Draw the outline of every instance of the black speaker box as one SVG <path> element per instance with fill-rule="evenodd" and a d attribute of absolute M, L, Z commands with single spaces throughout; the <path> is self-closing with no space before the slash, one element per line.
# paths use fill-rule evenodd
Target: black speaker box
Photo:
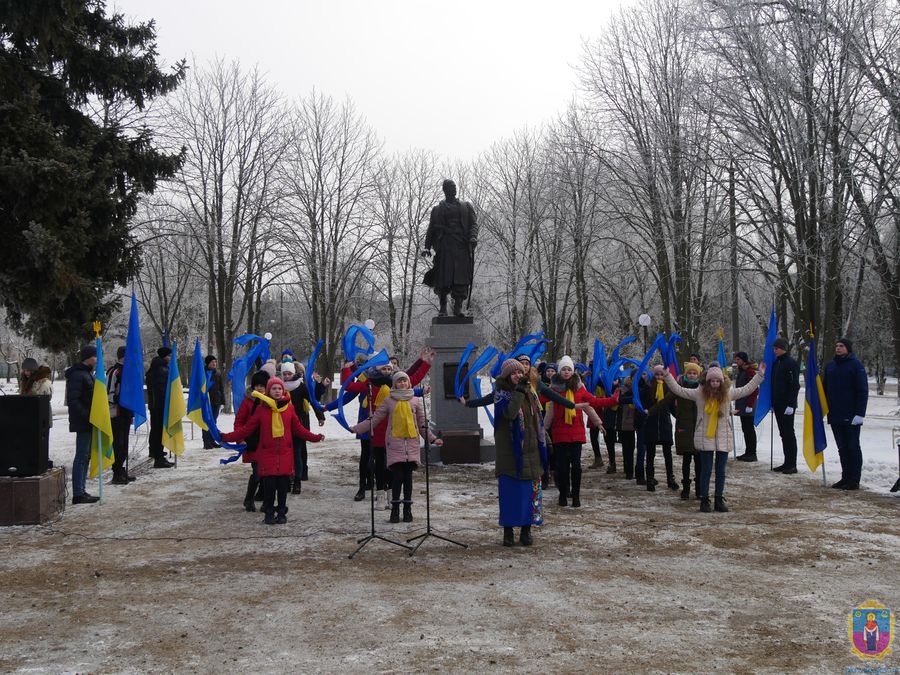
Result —
<path fill-rule="evenodd" d="M 0 476 L 33 476 L 42 474 L 49 468 L 49 432 L 51 420 L 50 396 L 28 396 L 9 395 L 0 397 Z"/>

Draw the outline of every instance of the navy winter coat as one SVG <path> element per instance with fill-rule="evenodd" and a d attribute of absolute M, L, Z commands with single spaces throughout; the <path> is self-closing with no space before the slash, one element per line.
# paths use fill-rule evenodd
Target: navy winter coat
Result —
<path fill-rule="evenodd" d="M 164 357 L 155 356 L 152 360 L 145 377 L 145 383 L 147 387 L 148 401 L 148 407 L 151 409 L 164 409 L 168 384 L 169 366 Z"/>
<path fill-rule="evenodd" d="M 782 415 L 788 406 L 796 410 L 800 385 L 799 380 L 800 370 L 797 361 L 786 353 L 774 360 L 770 375 L 772 384 L 772 404 L 775 414 Z"/>
<path fill-rule="evenodd" d="M 852 352 L 845 356 L 836 356 L 826 365 L 823 382 L 829 409 L 828 422 L 833 425 L 846 425 L 850 424 L 854 416 L 865 417 L 868 397 L 868 382 L 865 368 Z"/>
<path fill-rule="evenodd" d="M 91 432 L 90 411 L 93 397 L 94 381 L 93 369 L 83 363 L 78 363 L 65 370 L 66 386 L 66 401 L 68 409 L 69 425 L 69 432 Z"/>

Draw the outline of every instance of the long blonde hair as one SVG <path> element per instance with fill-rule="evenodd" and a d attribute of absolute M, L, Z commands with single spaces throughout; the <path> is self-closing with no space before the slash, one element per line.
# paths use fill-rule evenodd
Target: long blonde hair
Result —
<path fill-rule="evenodd" d="M 701 393 L 705 401 L 713 400 L 717 400 L 719 404 L 720 416 L 724 415 L 723 411 L 728 407 L 724 404 L 728 401 L 728 394 L 731 384 L 728 378 L 722 380 L 720 387 L 716 388 L 712 388 L 708 380 L 704 378 L 700 384 Z"/>

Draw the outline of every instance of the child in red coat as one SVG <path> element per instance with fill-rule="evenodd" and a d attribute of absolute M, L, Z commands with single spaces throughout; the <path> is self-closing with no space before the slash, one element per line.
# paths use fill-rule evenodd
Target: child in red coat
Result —
<path fill-rule="evenodd" d="M 294 473 L 293 454 L 293 436 L 312 442 L 324 441 L 324 435 L 312 433 L 301 424 L 291 403 L 290 396 L 286 394 L 283 381 L 278 377 L 268 379 L 265 395 L 254 390 L 252 397 L 259 400 L 260 404 L 244 423 L 236 426 L 234 431 L 221 437 L 228 442 L 239 442 L 259 430 L 259 439 L 255 455 L 258 473 L 263 486 L 264 500 L 265 524 L 285 524 L 287 510 L 286 501 L 291 477 Z M 277 517 L 275 506 L 276 493 L 278 498 Z"/>

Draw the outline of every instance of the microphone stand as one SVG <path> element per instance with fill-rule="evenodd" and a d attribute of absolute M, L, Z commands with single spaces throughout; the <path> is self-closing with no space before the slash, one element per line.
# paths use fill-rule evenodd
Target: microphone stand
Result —
<path fill-rule="evenodd" d="M 468 545 L 437 534 L 432 531 L 430 516 L 430 453 L 429 432 L 430 430 L 427 411 L 423 401 L 423 409 L 425 416 L 425 432 L 424 437 L 426 497 L 426 532 L 406 540 L 408 544 L 419 539 L 418 542 L 412 549 L 408 556 L 413 556 L 421 545 L 430 537 L 432 537 L 467 549 Z"/>
<path fill-rule="evenodd" d="M 372 540 L 379 540 L 408 549 L 412 548 L 409 545 L 390 539 L 376 533 L 375 524 L 375 499 L 376 485 L 374 471 L 375 467 L 374 446 L 372 442 L 374 439 L 374 427 L 371 423 L 374 412 L 374 390 L 370 383 L 369 388 L 368 404 L 370 427 L 370 455 L 368 466 L 369 477 L 371 482 L 370 499 L 370 534 L 362 538 L 357 540 L 358 547 L 347 557 L 351 559 Z"/>

